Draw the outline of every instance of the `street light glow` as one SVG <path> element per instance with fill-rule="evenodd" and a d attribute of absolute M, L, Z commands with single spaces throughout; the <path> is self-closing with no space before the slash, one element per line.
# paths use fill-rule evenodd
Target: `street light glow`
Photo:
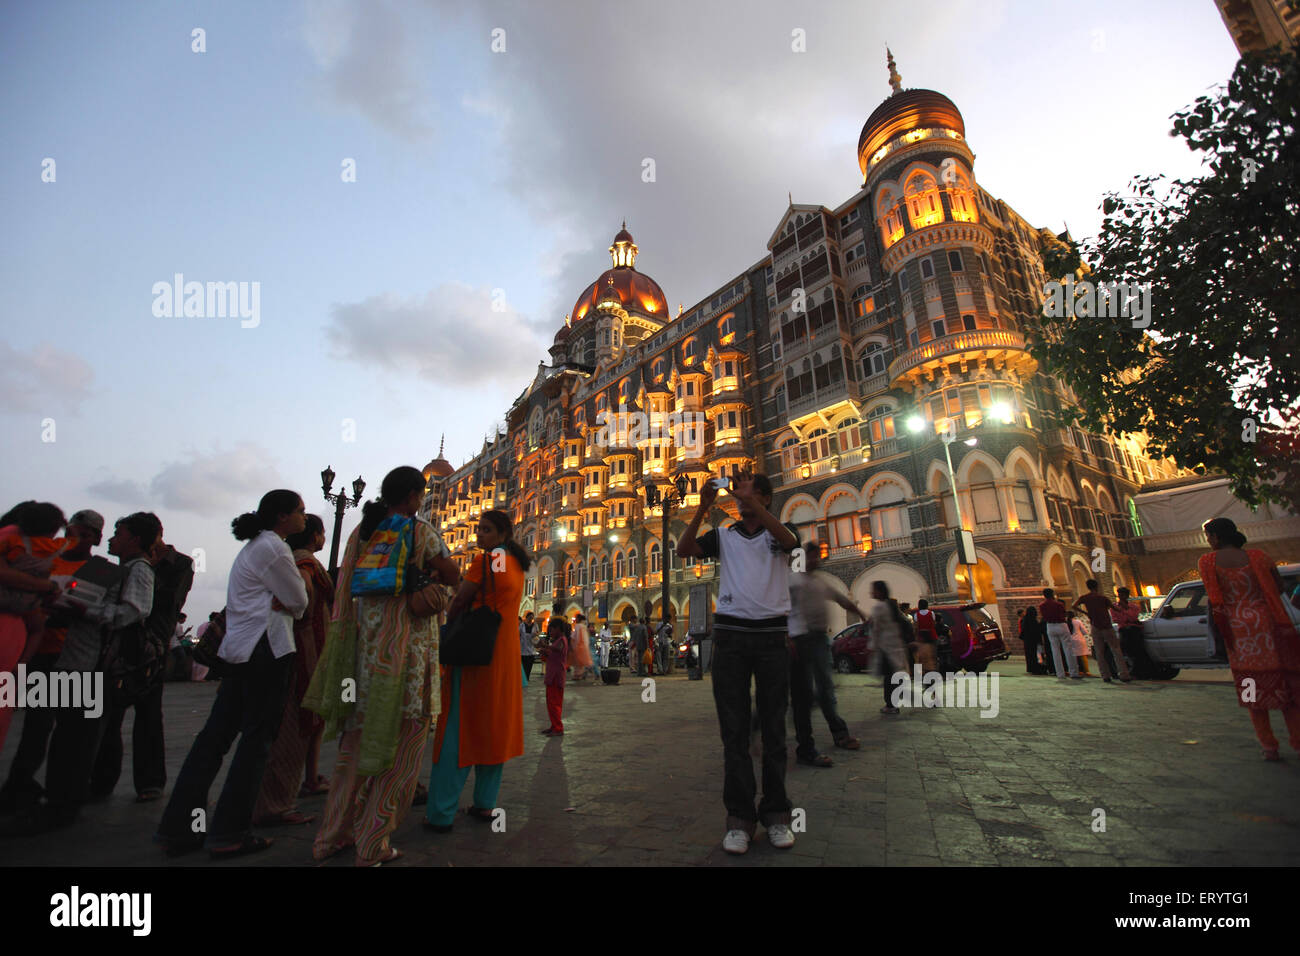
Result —
<path fill-rule="evenodd" d="M 907 419 L 906 424 L 907 429 L 914 433 L 922 431 L 925 426 L 925 419 L 919 415 L 912 415 Z"/>

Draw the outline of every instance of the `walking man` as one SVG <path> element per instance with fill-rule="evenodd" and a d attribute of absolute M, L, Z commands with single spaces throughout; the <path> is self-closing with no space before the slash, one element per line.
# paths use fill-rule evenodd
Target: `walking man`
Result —
<path fill-rule="evenodd" d="M 1112 683 L 1111 671 L 1105 651 L 1106 646 L 1110 647 L 1119 668 L 1121 682 L 1128 683 L 1132 680 L 1118 637 L 1112 627 L 1110 613 L 1114 605 L 1100 593 L 1098 580 L 1090 579 L 1086 582 L 1088 593 L 1079 598 L 1072 606 L 1076 609 L 1083 607 L 1089 618 L 1094 649 L 1103 681 L 1107 683 Z"/>
<path fill-rule="evenodd" d="M 811 713 L 814 700 L 819 704 L 836 747 L 852 750 L 860 749 L 859 741 L 850 735 L 846 723 L 839 715 L 833 681 L 827 613 L 832 601 L 864 620 L 867 615 L 847 597 L 833 590 L 815 573 L 820 563 L 820 550 L 815 546 L 805 548 L 805 571 L 790 573 L 791 610 L 788 621 L 791 645 L 790 662 L 790 695 L 797 741 L 796 758 L 800 764 L 829 768 L 833 763 L 831 757 L 818 753 L 813 740 Z"/>
<path fill-rule="evenodd" d="M 798 535 L 769 512 L 773 486 L 765 475 L 744 475 L 733 478 L 730 491 L 739 504 L 740 522 L 696 537 L 699 526 L 717 499 L 718 489 L 712 479 L 701 488 L 698 509 L 678 541 L 679 556 L 717 558 L 720 568 L 720 586 L 714 632 L 713 691 L 724 750 L 724 801 L 727 811 L 727 831 L 722 844 L 725 852 L 745 854 L 759 822 L 763 823 L 772 846 L 783 849 L 792 848 L 791 805 L 784 786 L 787 758 L 785 715 L 789 692 L 788 617 L 790 611 L 789 554 L 799 545 Z M 755 810 L 756 782 L 750 753 L 751 679 L 756 684 L 756 699 L 762 739 L 762 800 Z"/>
<path fill-rule="evenodd" d="M 644 665 L 644 657 L 649 639 L 647 627 L 639 621 L 634 614 L 630 620 L 629 631 L 629 636 L 632 646 L 633 655 L 630 665 L 634 673 L 640 676 L 649 676 Z"/>

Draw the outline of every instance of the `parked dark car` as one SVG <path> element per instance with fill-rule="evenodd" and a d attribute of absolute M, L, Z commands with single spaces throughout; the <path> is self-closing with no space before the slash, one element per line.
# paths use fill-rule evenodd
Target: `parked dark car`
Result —
<path fill-rule="evenodd" d="M 948 640 L 940 639 L 938 651 L 940 670 L 950 673 L 963 669 L 970 673 L 982 673 L 993 660 L 1004 660 L 1010 656 L 996 621 L 983 611 L 984 603 L 931 606 L 931 610 L 942 616 L 950 632 Z"/>
<path fill-rule="evenodd" d="M 869 652 L 868 642 L 869 626 L 866 622 L 859 622 L 844 629 L 835 636 L 832 642 L 832 659 L 836 670 L 841 673 L 856 673 L 867 668 Z"/>
<path fill-rule="evenodd" d="M 931 605 L 931 610 L 939 614 L 950 633 L 940 639 L 938 653 L 940 670 L 951 673 L 964 669 L 971 673 L 981 673 L 992 660 L 1008 659 L 1009 655 L 997 623 L 983 611 L 983 603 L 959 605 Z M 842 673 L 855 673 L 866 669 L 869 655 L 869 623 L 861 622 L 849 626 L 837 634 L 832 642 L 832 657 L 836 670 Z"/>

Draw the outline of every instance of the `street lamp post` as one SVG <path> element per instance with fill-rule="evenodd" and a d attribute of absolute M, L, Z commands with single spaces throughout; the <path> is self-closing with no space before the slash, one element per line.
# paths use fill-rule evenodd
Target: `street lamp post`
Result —
<path fill-rule="evenodd" d="M 958 547 L 958 560 L 964 563 L 963 559 L 967 557 L 963 539 L 964 527 L 949 445 L 955 440 L 956 430 L 956 421 L 950 418 L 945 421 L 945 426 L 940 435 L 944 446 L 951 488 L 954 499 L 954 506 L 958 525 L 956 535 Z M 973 564 L 968 564 L 968 581 L 971 591 L 971 602 L 975 603 L 975 592 Z M 963 441 L 967 446 L 974 446 L 977 440 L 973 438 Z"/>
<path fill-rule="evenodd" d="M 331 495 L 331 489 L 335 474 L 329 466 L 321 473 L 322 487 L 325 499 L 335 505 L 335 519 L 328 571 L 331 578 L 336 580 L 337 564 L 342 522 L 345 510 L 359 505 L 366 484 L 360 476 L 352 483 L 353 494 L 350 500 L 345 489 Z"/>
<path fill-rule="evenodd" d="M 661 494 L 656 486 L 646 482 L 647 505 L 652 506 L 657 502 L 662 508 L 661 559 L 661 622 L 667 622 L 669 615 L 669 569 L 668 546 L 669 524 L 673 507 L 680 505 L 685 499 L 689 485 L 686 475 L 679 473 L 669 489 Z"/>
<path fill-rule="evenodd" d="M 917 455 L 917 445 L 920 440 L 920 435 L 925 427 L 926 421 L 920 414 L 913 414 L 905 423 L 911 437 L 909 438 L 910 458 L 913 466 L 914 492 L 923 487 L 924 479 Z M 928 586 L 933 592 L 937 587 L 927 529 L 924 551 L 927 566 Z"/>

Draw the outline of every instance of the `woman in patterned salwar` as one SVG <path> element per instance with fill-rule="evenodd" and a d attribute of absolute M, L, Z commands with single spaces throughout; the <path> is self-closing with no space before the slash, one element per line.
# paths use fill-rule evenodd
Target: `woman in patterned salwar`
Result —
<path fill-rule="evenodd" d="M 1246 540 L 1229 518 L 1215 518 L 1203 527 L 1212 551 L 1199 559 L 1199 569 L 1205 588 L 1215 631 L 1224 642 L 1240 706 L 1248 708 L 1265 760 L 1279 761 L 1278 741 L 1271 730 L 1269 710 L 1281 709 L 1292 747 L 1300 751 L 1300 637 L 1283 604 L 1283 584 L 1274 564 L 1266 553 L 1257 549 L 1243 550 Z"/>
<path fill-rule="evenodd" d="M 500 787 L 504 762 L 523 753 L 523 677 L 518 625 L 518 610 L 523 591 L 525 573 L 532 559 L 514 539 L 510 519 L 502 510 L 484 511 L 477 528 L 477 545 L 483 552 L 470 566 L 448 613 L 448 621 L 480 600 L 502 615 L 490 664 L 484 666 L 444 668 L 442 675 L 442 713 L 438 719 L 425 825 L 438 832 L 450 831 L 471 766 L 475 772 L 473 803 L 466 812 L 480 821 L 491 822 Z"/>
<path fill-rule="evenodd" d="M 351 596 L 351 581 L 359 555 L 382 521 L 397 515 L 414 517 L 424 494 L 425 480 L 419 469 L 401 466 L 385 476 L 379 499 L 364 506 L 362 523 L 349 539 L 340 571 L 323 657 L 316 669 L 303 705 L 325 718 L 325 737 L 342 735 L 323 820 L 313 846 L 313 856 L 320 861 L 354 846 L 357 866 L 373 866 L 398 859 L 402 854 L 388 842 L 412 804 L 431 720 L 440 712 L 437 617 L 416 617 L 409 613 L 406 596 Z M 412 560 L 447 585 L 456 585 L 460 576 L 439 534 L 425 520 L 416 518 Z"/>
<path fill-rule="evenodd" d="M 323 725 L 320 717 L 302 708 L 302 701 L 315 670 L 324 644 L 327 622 L 334 600 L 334 586 L 326 570 L 314 555 L 324 547 L 326 539 L 323 523 L 319 516 L 308 514 L 303 531 L 288 536 L 285 540 L 292 550 L 295 564 L 306 585 L 309 606 L 303 616 L 294 622 L 296 657 L 284 714 L 269 757 L 254 813 L 254 824 L 261 826 L 308 824 L 315 818 L 299 811 L 296 802 L 304 776 L 319 789 L 323 783 L 316 770 Z"/>

